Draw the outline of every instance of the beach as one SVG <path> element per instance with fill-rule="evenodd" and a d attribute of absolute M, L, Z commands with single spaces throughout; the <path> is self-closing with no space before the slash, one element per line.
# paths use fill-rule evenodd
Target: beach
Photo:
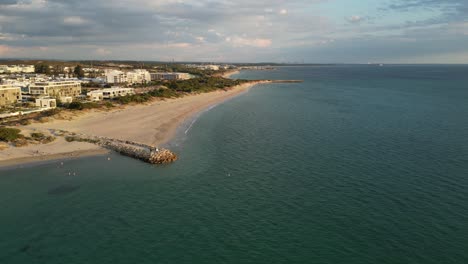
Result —
<path fill-rule="evenodd" d="M 96 110 L 76 115 L 70 120 L 53 119 L 45 123 L 35 123 L 19 128 L 27 132 L 41 132 L 49 134 L 54 130 L 61 130 L 89 135 L 106 137 L 123 140 L 128 140 L 154 146 L 160 146 L 169 142 L 174 136 L 178 127 L 186 120 L 202 111 L 242 93 L 259 83 L 265 83 L 269 81 L 258 81 L 243 84 L 224 90 L 185 96 L 180 98 L 160 100 L 159 99 L 147 104 L 131 105 L 121 108 L 108 111 Z M 66 142 L 63 137 L 58 137 L 55 141 L 49 144 L 31 145 L 23 147 L 12 147 L 0 151 L 0 166 L 12 166 L 32 162 L 52 160 L 101 154 L 106 154 L 107 150 L 93 144 L 82 142 Z"/>
<path fill-rule="evenodd" d="M 230 77 L 236 74 L 240 73 L 240 70 L 236 70 L 238 69 L 234 70 L 229 70 L 222 75 L 223 78 L 232 78 Z"/>

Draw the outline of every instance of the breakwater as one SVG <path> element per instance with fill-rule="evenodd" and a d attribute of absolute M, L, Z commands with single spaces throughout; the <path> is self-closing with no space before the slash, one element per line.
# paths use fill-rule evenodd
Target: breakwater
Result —
<path fill-rule="evenodd" d="M 161 148 L 127 140 L 122 140 L 105 137 L 87 135 L 63 131 L 53 131 L 54 134 L 65 137 L 66 141 L 71 142 L 75 141 L 82 142 L 86 142 L 98 145 L 102 147 L 132 158 L 138 159 L 151 164 L 166 164 L 171 163 L 177 160 L 177 155 L 167 149 Z"/>

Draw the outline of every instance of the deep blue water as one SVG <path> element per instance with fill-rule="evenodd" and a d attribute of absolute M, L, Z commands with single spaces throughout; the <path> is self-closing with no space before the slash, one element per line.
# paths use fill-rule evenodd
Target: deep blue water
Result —
<path fill-rule="evenodd" d="M 113 154 L 110 161 L 104 156 L 48 164 L 13 170 L 0 170 L 0 263 L 288 263 L 468 263 L 468 66 L 344 66 L 286 67 L 273 71 L 246 71 L 235 77 L 255 79 L 302 79 L 305 83 L 261 85 L 203 114 L 176 148 L 181 160 L 169 166 L 156 167 Z"/>

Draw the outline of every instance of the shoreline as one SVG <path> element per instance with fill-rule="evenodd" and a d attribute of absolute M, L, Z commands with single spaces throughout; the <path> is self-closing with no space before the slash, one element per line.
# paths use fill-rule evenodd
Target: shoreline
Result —
<path fill-rule="evenodd" d="M 225 78 L 231 78 L 233 75 L 238 74 L 242 71 L 240 70 L 235 69 L 237 70 L 232 70 L 225 72 L 227 73 L 222 74 L 222 77 Z"/>
<path fill-rule="evenodd" d="M 70 152 L 53 154 L 31 157 L 22 157 L 0 161 L 0 170 L 6 170 L 24 167 L 35 166 L 49 163 L 58 161 L 71 160 L 86 157 L 102 156 L 110 153 L 110 151 L 106 149 L 100 148 L 102 149 L 88 150 L 78 150 Z"/>
<path fill-rule="evenodd" d="M 98 136 L 102 136 L 124 140 L 129 140 L 158 147 L 170 144 L 177 136 L 178 129 L 184 125 L 187 121 L 198 116 L 214 107 L 247 91 L 258 84 L 270 83 L 272 81 L 254 81 L 232 87 L 229 89 L 185 96 L 185 97 L 162 100 L 156 100 L 148 104 L 127 106 L 122 109 L 114 109 L 110 111 L 92 111 L 78 115 L 71 120 L 55 120 L 45 123 L 35 123 L 19 128 L 28 131 L 38 131 L 50 133 L 51 130 L 61 130 Z M 23 165 L 33 165 L 38 162 L 41 164 L 45 162 L 105 154 L 111 151 L 85 142 L 67 142 L 62 138 L 58 138 L 53 143 L 15 148 L 11 147 L 0 151 L 0 169 L 6 169 Z"/>

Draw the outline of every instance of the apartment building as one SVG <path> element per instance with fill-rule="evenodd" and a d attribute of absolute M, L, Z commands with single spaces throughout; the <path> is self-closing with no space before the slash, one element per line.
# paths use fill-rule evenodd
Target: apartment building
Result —
<path fill-rule="evenodd" d="M 145 83 L 151 81 L 151 77 L 150 73 L 146 70 L 145 70 L 138 69 L 133 71 L 127 72 L 127 82 L 130 84 L 141 83 Z"/>
<path fill-rule="evenodd" d="M 3 107 L 13 105 L 17 103 L 21 102 L 22 99 L 21 88 L 19 87 L 8 85 L 0 85 L 0 107 Z"/>
<path fill-rule="evenodd" d="M 114 88 L 101 89 L 92 91 L 87 93 L 87 96 L 89 100 L 94 101 L 100 101 L 104 99 L 112 99 L 117 97 L 135 94 L 135 90 L 132 88 L 112 87 Z"/>
<path fill-rule="evenodd" d="M 37 82 L 32 85 L 30 85 L 29 89 L 31 95 L 38 97 L 47 96 L 62 98 L 70 97 L 73 98 L 79 96 L 81 93 L 81 83 L 77 81 L 51 81 L 49 82 Z"/>
<path fill-rule="evenodd" d="M 189 79 L 191 78 L 190 74 L 186 73 L 169 72 L 163 73 L 165 72 L 161 72 L 159 73 L 151 73 L 151 79 L 152 81 L 163 80 L 184 80 Z"/>
<path fill-rule="evenodd" d="M 105 71 L 105 78 L 107 83 L 111 84 L 126 83 L 127 81 L 127 75 L 125 72 L 117 70 L 109 70 Z"/>

